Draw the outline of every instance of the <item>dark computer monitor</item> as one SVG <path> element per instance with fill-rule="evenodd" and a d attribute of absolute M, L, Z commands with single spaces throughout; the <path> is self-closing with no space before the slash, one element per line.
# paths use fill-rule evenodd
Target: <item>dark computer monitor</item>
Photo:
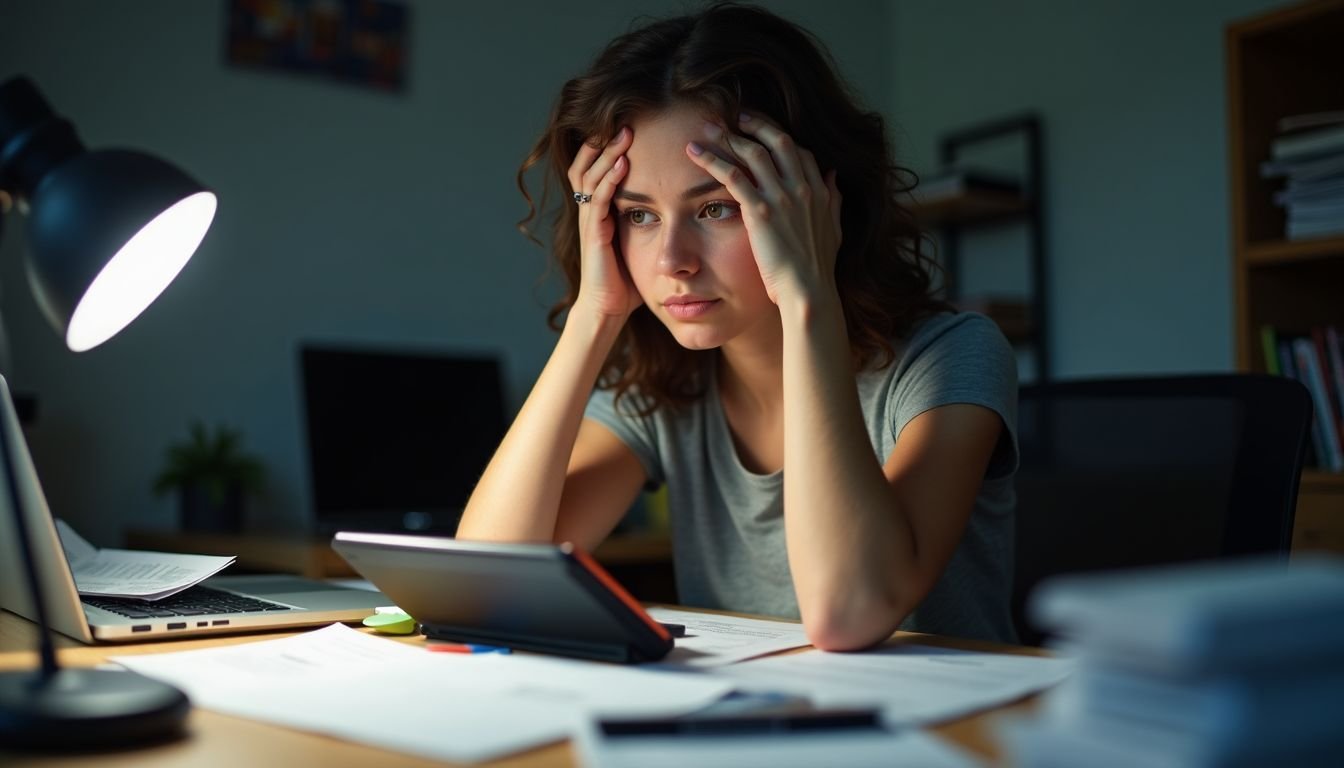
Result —
<path fill-rule="evenodd" d="M 338 530 L 431 532 L 452 536 L 472 489 L 503 436 L 506 427 L 500 366 L 496 357 L 341 347 L 307 344 L 300 347 L 300 367 L 312 497 L 317 526 L 324 534 Z"/>

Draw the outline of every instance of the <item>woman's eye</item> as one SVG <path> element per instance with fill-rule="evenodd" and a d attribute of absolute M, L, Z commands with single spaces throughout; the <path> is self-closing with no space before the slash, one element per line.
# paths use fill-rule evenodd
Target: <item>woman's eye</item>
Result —
<path fill-rule="evenodd" d="M 703 214 L 707 219 L 716 220 L 730 218 L 733 213 L 732 207 L 725 203 L 719 202 L 713 202 L 706 205 L 703 209 Z"/>
<path fill-rule="evenodd" d="M 650 212 L 642 209 L 635 209 L 628 211 L 625 215 L 626 219 L 632 224 L 637 225 L 642 225 L 650 223 L 654 218 Z"/>

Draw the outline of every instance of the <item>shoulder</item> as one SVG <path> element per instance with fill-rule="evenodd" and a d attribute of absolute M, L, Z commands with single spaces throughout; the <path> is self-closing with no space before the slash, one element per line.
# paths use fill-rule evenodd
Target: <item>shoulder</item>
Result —
<path fill-rule="evenodd" d="M 985 407 L 1000 416 L 1005 432 L 991 465 L 990 477 L 1012 473 L 1016 463 L 1016 435 L 1018 379 L 1016 354 L 996 323 L 980 313 L 959 312 L 933 315 L 914 328 L 906 339 L 897 342 L 897 359 L 886 368 L 870 372 L 860 379 L 860 391 L 867 389 L 874 409 L 884 415 L 884 422 L 893 440 L 914 417 L 933 408 L 955 404 L 970 404 Z"/>
<path fill-rule="evenodd" d="M 932 315 L 913 328 L 908 337 L 898 346 L 902 360 L 908 362 L 933 349 L 945 350 L 959 356 L 971 356 L 988 353 L 1011 355 L 1011 348 L 998 325 L 985 315 L 973 312 L 945 312 Z"/>
<path fill-rule="evenodd" d="M 915 415 L 927 409 L 953 403 L 981 404 L 1001 414 L 1009 424 L 1016 422 L 1017 362 L 1014 351 L 996 324 L 985 315 L 968 312 L 934 314 L 918 324 L 907 337 L 894 342 L 896 358 L 888 367 L 863 372 L 859 378 L 860 390 L 872 398 L 874 404 L 883 403 L 891 423 L 898 428 Z"/>
<path fill-rule="evenodd" d="M 978 379 L 1002 380 L 1007 387 L 1015 389 L 1017 362 L 1012 348 L 995 322 L 981 314 L 970 312 L 941 312 L 930 316 L 916 325 L 905 338 L 893 340 L 894 358 L 886 367 L 864 370 L 858 377 L 871 385 L 879 381 L 884 382 L 886 387 L 937 384 L 941 387 Z"/>
<path fill-rule="evenodd" d="M 585 411 L 585 416 L 604 422 L 635 424 L 652 424 L 654 411 L 647 407 L 646 401 L 634 389 L 619 397 L 614 388 L 597 387 L 591 392 Z"/>
<path fill-rule="evenodd" d="M 677 440 L 695 424 L 702 422 L 705 403 L 701 399 L 683 406 L 657 405 L 649 397 L 641 396 L 637 388 L 632 388 L 619 396 L 613 388 L 595 388 L 590 395 L 584 411 L 584 417 L 605 425 L 628 443 L 636 442 L 651 447 L 663 440 Z"/>

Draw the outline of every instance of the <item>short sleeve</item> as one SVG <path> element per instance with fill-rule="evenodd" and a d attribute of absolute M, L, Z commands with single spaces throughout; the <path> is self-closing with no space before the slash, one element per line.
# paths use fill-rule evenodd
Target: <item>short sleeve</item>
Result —
<path fill-rule="evenodd" d="M 937 407 L 953 404 L 974 404 L 990 409 L 999 415 L 1005 427 L 986 474 L 988 480 L 1012 475 L 1017 469 L 1017 362 L 1012 349 L 995 322 L 981 314 L 965 312 L 934 317 L 915 331 L 899 364 L 903 368 L 894 379 L 895 395 L 889 399 L 888 423 L 896 436 L 917 415 Z"/>
<path fill-rule="evenodd" d="M 658 447 L 657 426 L 653 416 L 642 416 L 637 413 L 630 398 L 624 398 L 617 404 L 614 391 L 607 389 L 595 389 L 591 396 L 585 409 L 584 417 L 601 424 L 618 437 L 635 455 L 642 466 L 651 485 L 661 485 L 665 479 Z"/>

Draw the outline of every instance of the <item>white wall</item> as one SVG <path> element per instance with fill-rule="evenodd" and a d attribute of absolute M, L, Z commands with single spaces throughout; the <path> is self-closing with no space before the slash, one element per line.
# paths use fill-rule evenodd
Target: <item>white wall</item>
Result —
<path fill-rule="evenodd" d="M 250 526 L 260 530 L 303 530 L 309 517 L 295 362 L 300 339 L 499 352 L 504 358 L 512 404 L 520 403 L 554 341 L 544 322 L 551 293 L 538 285 L 545 256 L 513 228 L 524 211 L 513 174 L 544 121 L 558 87 L 640 12 L 668 13 L 681 7 L 671 2 L 497 3 L 413 2 L 410 88 L 404 95 L 388 95 L 319 80 L 224 67 L 224 2 L 207 0 L 0 0 L 0 81 L 22 71 L 34 79 L 57 111 L 73 119 L 87 145 L 144 147 L 182 166 L 220 194 L 220 214 L 200 251 L 164 296 L 122 334 L 89 354 L 71 355 L 37 312 L 23 273 L 21 219 L 11 214 L 0 250 L 0 286 L 12 350 L 11 385 L 39 396 L 40 416 L 28 436 L 53 510 L 101 545 L 118 545 L 125 526 L 173 527 L 174 500 L 154 498 L 149 489 L 166 444 L 183 436 L 195 418 L 235 424 L 271 471 L 271 491 L 251 511 Z M 801 0 L 767 4 L 820 33 L 875 108 L 889 107 L 888 4 L 875 0 L 820 4 Z"/>

